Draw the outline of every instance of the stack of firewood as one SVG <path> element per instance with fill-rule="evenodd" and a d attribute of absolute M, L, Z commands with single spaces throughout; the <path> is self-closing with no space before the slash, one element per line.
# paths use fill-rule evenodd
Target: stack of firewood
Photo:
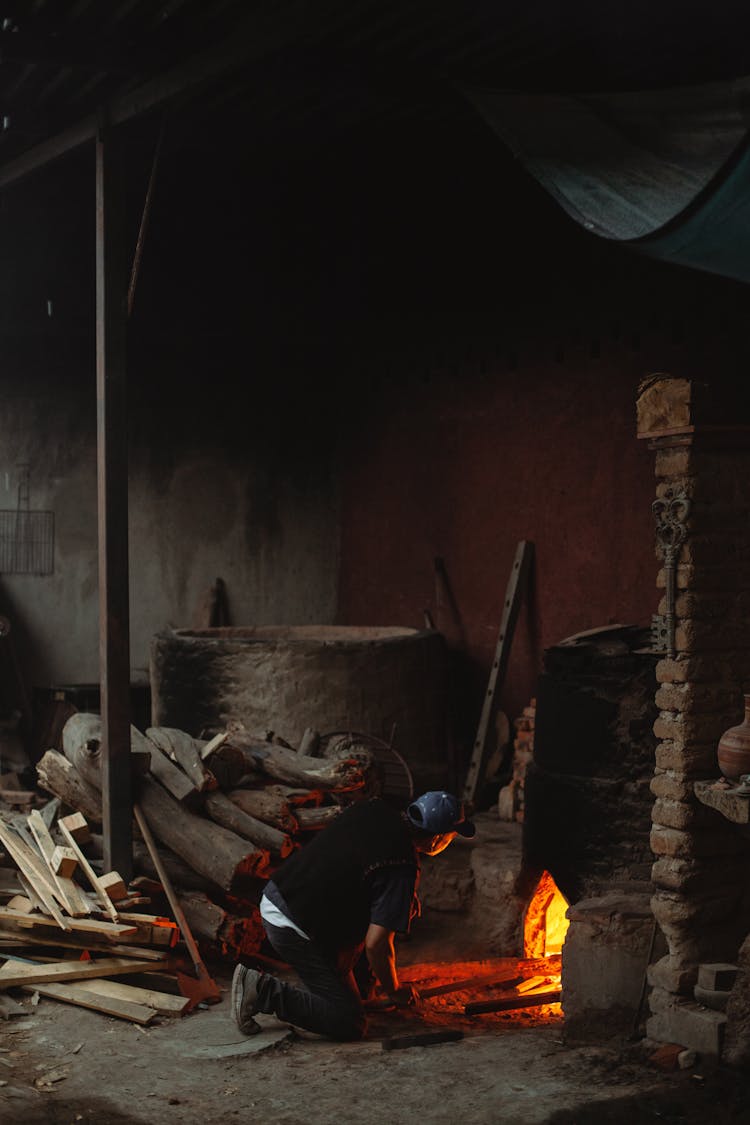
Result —
<path fill-rule="evenodd" d="M 376 757 L 366 735 L 336 733 L 322 736 L 308 730 L 298 750 L 272 735 L 254 736 L 236 724 L 206 741 L 174 728 L 149 728 L 144 734 L 131 727 L 131 749 L 136 803 L 158 843 L 162 863 L 179 896 L 189 924 L 206 955 L 234 959 L 259 952 L 264 937 L 257 906 L 264 885 L 279 863 L 335 817 L 346 804 L 379 793 L 382 781 Z M 47 751 L 37 765 L 39 786 L 59 799 L 66 808 L 80 812 L 95 827 L 101 823 L 101 721 L 98 715 L 77 713 L 67 720 L 62 737 L 63 753 Z M 138 875 L 129 888 L 132 893 L 158 894 L 158 873 L 134 823 L 134 865 Z M 101 857 L 101 837 L 94 834 L 88 848 L 93 864 Z"/>
<path fill-rule="evenodd" d="M 522 715 L 513 720 L 515 735 L 513 743 L 512 776 L 508 784 L 500 790 L 498 801 L 498 815 L 501 820 L 522 822 L 524 818 L 525 800 L 525 782 L 527 768 L 533 757 L 536 707 L 536 699 L 532 698 L 529 705 L 523 709 Z"/>

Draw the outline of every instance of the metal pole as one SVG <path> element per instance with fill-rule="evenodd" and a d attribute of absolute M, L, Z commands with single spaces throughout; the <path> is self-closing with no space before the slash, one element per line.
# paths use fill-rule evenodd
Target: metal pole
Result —
<path fill-rule="evenodd" d="M 123 206 L 121 186 L 115 166 L 113 134 L 101 119 L 96 141 L 96 344 L 99 589 L 99 661 L 103 744 L 102 767 L 103 846 L 105 870 L 117 870 L 127 881 L 132 875 L 132 802 L 130 756 L 130 662 L 129 639 L 128 502 L 126 379 L 127 270 L 124 249 Z"/>

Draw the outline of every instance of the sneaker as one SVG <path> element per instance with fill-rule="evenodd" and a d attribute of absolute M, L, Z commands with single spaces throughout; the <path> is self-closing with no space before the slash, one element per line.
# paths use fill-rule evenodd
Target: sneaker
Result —
<path fill-rule="evenodd" d="M 232 1015 L 241 1032 L 246 1035 L 253 1035 L 261 1031 L 260 1025 L 252 1018 L 259 1009 L 257 985 L 261 974 L 255 970 L 238 964 L 233 973 L 231 989 L 231 1001 Z"/>

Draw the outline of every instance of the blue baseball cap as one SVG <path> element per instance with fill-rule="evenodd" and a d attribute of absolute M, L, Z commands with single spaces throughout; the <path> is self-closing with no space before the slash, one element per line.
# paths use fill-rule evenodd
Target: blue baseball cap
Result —
<path fill-rule="evenodd" d="M 467 838 L 475 837 L 476 829 L 474 823 L 465 819 L 464 805 L 454 795 L 441 790 L 425 792 L 407 807 L 407 817 L 414 826 L 427 833 L 440 834 L 455 832 Z"/>

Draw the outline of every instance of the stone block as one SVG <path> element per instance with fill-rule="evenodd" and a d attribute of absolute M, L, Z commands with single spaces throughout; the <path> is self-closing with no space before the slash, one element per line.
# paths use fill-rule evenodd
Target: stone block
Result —
<path fill-rule="evenodd" d="M 677 956 L 668 954 L 649 966 L 647 975 L 649 984 L 654 988 L 658 988 L 672 994 L 683 994 L 687 996 L 691 995 L 696 982 L 698 969 L 695 963 L 686 962 Z"/>
<path fill-rule="evenodd" d="M 694 988 L 694 1000 L 699 1004 L 716 1011 L 725 1011 L 730 995 L 730 991 L 713 990 L 700 987 L 697 983 Z"/>
<path fill-rule="evenodd" d="M 746 864 L 744 856 L 741 852 L 734 860 L 723 856 L 718 859 L 689 859 L 667 856 L 657 859 L 652 868 L 651 877 L 654 884 L 658 887 L 666 890 L 701 895 L 709 892 L 735 894 L 737 887 L 742 885 L 746 874 Z"/>
<path fill-rule="evenodd" d="M 715 898 L 688 896 L 675 892 L 668 892 L 659 890 L 652 896 L 651 905 L 655 917 L 663 931 L 668 926 L 683 926 L 686 930 L 692 927 L 707 928 L 726 921 L 735 915 L 738 895 L 730 896 L 721 895 Z"/>
<path fill-rule="evenodd" d="M 657 798 L 652 808 L 652 822 L 656 824 L 685 831 L 698 827 L 708 827 L 713 821 L 713 812 L 693 800 L 683 801 L 667 798 Z"/>
<path fill-rule="evenodd" d="M 647 1036 L 655 1041 L 665 1043 L 678 1043 L 685 1048 L 697 1051 L 701 1056 L 717 1060 L 721 1057 L 721 1053 L 727 1019 L 726 1014 L 710 1010 L 688 1001 L 676 1001 L 672 1006 L 651 1016 L 646 1025 Z"/>
<path fill-rule="evenodd" d="M 620 895 L 580 901 L 569 911 L 570 923 L 562 953 L 563 1005 L 566 1030 L 578 1039 L 587 1039 L 587 1030 L 595 1041 L 604 1033 L 610 1036 L 629 1034 L 641 1001 L 643 974 L 651 946 L 653 922 L 646 895 L 626 896 Z"/>
<path fill-rule="evenodd" d="M 688 859 L 715 856 L 730 856 L 740 854 L 744 851 L 742 840 L 730 831 L 706 830 L 687 832 L 677 829 L 653 825 L 650 837 L 650 846 L 655 856 L 669 856 Z"/>
<path fill-rule="evenodd" d="M 691 653 L 682 653 L 673 659 L 664 658 L 656 663 L 656 678 L 659 683 L 669 682 L 718 683 L 735 692 L 736 706 L 741 707 L 743 684 L 750 674 L 750 653 L 746 648 L 722 653 L 713 651 L 709 654 Z"/>
<path fill-rule="evenodd" d="M 719 621 L 687 619 L 679 620 L 675 632 L 675 648 L 677 652 L 725 652 L 729 650 L 747 651 L 750 647 L 750 633 L 742 620 L 734 619 Z"/>
<path fill-rule="evenodd" d="M 695 781 L 694 790 L 697 800 L 712 811 L 713 815 L 717 813 L 726 820 L 736 824 L 746 826 L 750 824 L 750 796 L 742 795 L 736 791 L 736 785 L 731 788 L 722 788 L 716 787 L 716 781 Z"/>
<path fill-rule="evenodd" d="M 655 798 L 664 798 L 679 801 L 685 801 L 693 792 L 694 781 L 683 774 L 672 770 L 667 771 L 658 769 L 651 781 L 650 786 L 650 791 Z"/>
<path fill-rule="evenodd" d="M 698 971 L 697 985 L 703 990 L 730 991 L 736 980 L 739 970 L 736 964 L 727 963 L 699 964 Z"/>
<path fill-rule="evenodd" d="M 653 727 L 654 735 L 661 740 L 684 744 L 711 743 L 715 746 L 724 731 L 735 721 L 733 708 L 727 711 L 714 714 L 677 712 L 673 711 L 662 711 L 655 721 Z"/>
<path fill-rule="evenodd" d="M 693 381 L 686 378 L 673 376 L 666 373 L 656 373 L 641 380 L 637 391 L 636 406 L 637 432 L 639 438 L 654 436 L 667 431 L 686 430 L 694 424 L 695 420 L 691 408 L 693 393 Z"/>
<path fill-rule="evenodd" d="M 655 752 L 655 763 L 657 768 L 683 774 L 694 779 L 701 779 L 718 776 L 717 751 L 717 742 L 685 746 L 681 741 L 667 740 L 658 743 Z"/>
<path fill-rule="evenodd" d="M 692 462 L 695 455 L 692 447 L 676 447 L 672 448 L 657 449 L 655 460 L 655 469 L 657 478 L 674 478 L 687 476 L 691 471 Z"/>

